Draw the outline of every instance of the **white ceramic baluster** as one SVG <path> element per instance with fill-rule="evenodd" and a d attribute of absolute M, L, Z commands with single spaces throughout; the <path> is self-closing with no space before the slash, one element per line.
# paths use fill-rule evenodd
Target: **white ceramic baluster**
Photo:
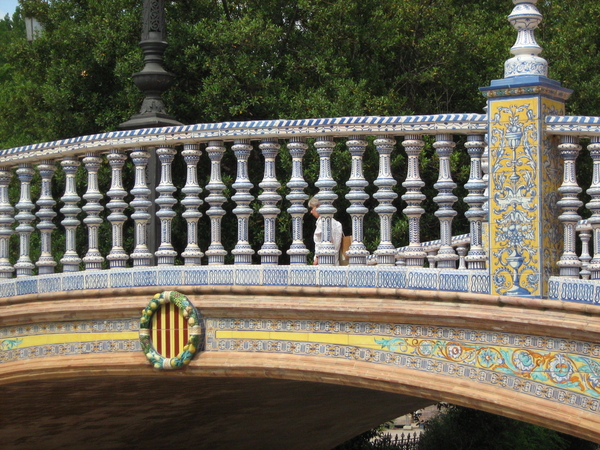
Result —
<path fill-rule="evenodd" d="M 281 200 L 281 196 L 276 192 L 280 185 L 276 178 L 275 161 L 280 145 L 277 139 L 264 139 L 259 146 L 265 158 L 264 176 L 262 182 L 258 185 L 264 192 L 257 197 L 263 204 L 259 211 L 264 216 L 264 242 L 261 248 L 258 252 L 261 258 L 261 264 L 277 264 L 281 252 L 278 248 L 276 242 L 276 220 L 281 210 L 276 205 Z"/>
<path fill-rule="evenodd" d="M 224 258 L 227 253 L 221 242 L 221 223 L 222 217 L 226 214 L 221 205 L 227 200 L 223 194 L 225 186 L 221 179 L 221 170 L 220 163 L 225 151 L 222 141 L 210 141 L 206 149 L 211 162 L 211 175 L 209 184 L 204 188 L 210 192 L 210 195 L 204 200 L 211 206 L 206 213 L 210 218 L 211 224 L 211 244 L 205 253 L 208 257 L 208 265 L 224 264 Z"/>
<path fill-rule="evenodd" d="M 156 214 L 160 221 L 161 237 L 160 245 L 158 249 L 155 253 L 157 260 L 157 265 L 174 265 L 177 254 L 172 245 L 172 221 L 176 214 L 172 208 L 178 201 L 172 196 L 176 189 L 172 181 L 172 164 L 176 151 L 172 147 L 166 146 L 161 146 L 156 149 L 156 154 L 161 164 L 161 175 L 160 182 L 156 189 L 160 194 L 155 203 L 161 208 Z"/>
<path fill-rule="evenodd" d="M 581 148 L 578 142 L 578 138 L 573 136 L 561 136 L 561 142 L 558 146 L 562 156 L 564 165 L 563 176 L 563 185 L 557 189 L 563 198 L 557 202 L 557 206 L 561 207 L 564 213 L 559 216 L 559 220 L 563 223 L 564 235 L 564 250 L 560 259 L 557 264 L 560 270 L 560 276 L 578 278 L 580 269 L 582 264 L 576 253 L 576 226 L 581 217 L 577 212 L 578 208 L 583 204 L 576 196 L 583 190 L 577 185 L 575 162 Z"/>
<path fill-rule="evenodd" d="M 463 270 L 467 269 L 467 267 L 465 263 L 467 252 L 467 251 L 466 247 L 461 246 L 456 249 L 456 250 L 459 256 L 459 265 L 458 270 Z"/>
<path fill-rule="evenodd" d="M 304 206 L 304 202 L 308 199 L 308 195 L 304 193 L 304 189 L 308 186 L 303 176 L 303 167 L 302 160 L 308 147 L 305 138 L 295 137 L 291 138 L 287 146 L 292 158 L 292 174 L 287 186 L 291 192 L 285 197 L 291 204 L 288 211 L 292 218 L 292 227 L 293 241 L 287 253 L 290 257 L 290 265 L 305 265 L 307 262 L 307 255 L 309 251 L 306 247 L 303 241 L 303 218 L 308 210 Z"/>
<path fill-rule="evenodd" d="M 10 237 L 14 232 L 11 226 L 14 221 L 13 215 L 15 210 L 11 205 L 9 199 L 8 187 L 12 177 L 12 173 L 10 169 L 5 167 L 0 167 L 0 278 L 11 278 L 14 271 L 13 267 L 9 261 L 9 243 Z"/>
<path fill-rule="evenodd" d="M 15 265 L 16 275 L 18 277 L 32 275 L 35 266 L 30 259 L 30 241 L 31 233 L 35 230 L 31 224 L 35 217 L 31 212 L 35 207 L 31 200 L 31 181 L 35 172 L 30 163 L 21 163 L 16 172 L 20 181 L 20 200 L 15 206 L 19 212 L 14 218 L 20 223 L 14 230 L 19 234 L 20 242 L 20 257 Z"/>
<path fill-rule="evenodd" d="M 579 273 L 582 279 L 589 279 L 590 277 L 589 265 L 591 258 L 589 244 L 590 240 L 592 236 L 591 232 L 592 228 L 588 220 L 580 222 L 577 227 L 582 245 L 581 246 L 581 254 L 579 258 L 582 264 L 581 269 Z"/>
<path fill-rule="evenodd" d="M 51 238 L 52 232 L 56 227 L 52 221 L 56 214 L 53 208 L 56 203 L 52 196 L 52 188 L 51 181 L 56 169 L 54 162 L 49 160 L 44 160 L 37 166 L 41 179 L 41 192 L 40 197 L 36 203 L 39 209 L 36 215 L 40 220 L 36 228 L 40 230 L 41 252 L 40 256 L 36 264 L 38 268 L 38 273 L 41 275 L 54 273 L 57 264 L 52 255 Z"/>
<path fill-rule="evenodd" d="M 197 167 L 201 153 L 199 144 L 184 144 L 184 148 L 182 154 L 187 166 L 187 171 L 186 184 L 182 191 L 186 196 L 181 202 L 186 209 L 182 216 L 187 221 L 187 245 L 185 250 L 182 254 L 185 265 L 201 265 L 201 259 L 204 255 L 201 251 L 198 242 L 198 223 L 202 214 L 198 209 L 203 202 L 198 196 L 202 191 L 198 181 Z"/>
<path fill-rule="evenodd" d="M 337 253 L 333 241 L 333 227 L 332 220 L 336 210 L 333 206 L 333 201 L 338 198 L 332 189 L 337 185 L 332 176 L 330 159 L 335 143 L 330 136 L 319 137 L 315 142 L 314 145 L 320 158 L 320 171 L 319 178 L 315 185 L 319 188 L 319 192 L 315 196 L 319 201 L 320 205 L 317 210 L 322 220 L 322 240 L 318 250 L 315 251 L 319 265 L 335 265 L 337 258 Z"/>
<path fill-rule="evenodd" d="M 87 192 L 82 196 L 87 202 L 82 209 L 87 213 L 87 217 L 83 221 L 88 227 L 88 250 L 83 260 L 86 270 L 100 269 L 104 260 L 98 248 L 98 231 L 99 227 L 102 223 L 102 219 L 98 215 L 103 211 L 104 207 L 99 203 L 103 196 L 99 191 L 98 178 L 98 171 L 102 162 L 102 158 L 93 153 L 87 153 L 83 160 L 83 162 L 88 174 L 88 181 Z"/>
<path fill-rule="evenodd" d="M 439 158 L 439 174 L 438 181 L 434 184 L 434 188 L 438 190 L 438 194 L 433 200 L 438 204 L 439 208 L 434 214 L 439 218 L 440 224 L 440 237 L 441 245 L 436 258 L 438 268 L 456 268 L 456 262 L 459 258 L 451 245 L 452 229 L 452 223 L 453 217 L 458 213 L 451 207 L 457 200 L 452 191 L 457 185 L 452 181 L 450 166 L 450 155 L 455 145 L 451 135 L 436 135 L 436 141 L 433 145 Z"/>
<path fill-rule="evenodd" d="M 591 196 L 591 201 L 586 204 L 587 208 L 592 211 L 592 215 L 588 220 L 592 226 L 593 242 L 593 248 L 594 254 L 592 259 L 588 268 L 590 271 L 592 280 L 600 279 L 600 137 L 592 137 L 591 142 L 588 146 L 593 163 L 593 176 L 591 185 L 587 190 L 587 194 Z"/>
<path fill-rule="evenodd" d="M 373 196 L 380 204 L 373 210 L 379 215 L 380 221 L 380 243 L 375 253 L 378 265 L 395 265 L 396 248 L 393 245 L 391 239 L 391 225 L 392 217 L 396 210 L 392 203 L 397 196 L 392 187 L 397 184 L 391 173 L 391 161 L 390 156 L 393 150 L 396 140 L 389 136 L 380 136 L 374 142 L 379 155 L 379 169 L 378 178 L 373 182 L 379 189 Z"/>
<path fill-rule="evenodd" d="M 486 268 L 486 261 L 487 257 L 482 245 L 482 224 L 486 214 L 482 208 L 486 198 L 484 195 L 486 184 L 482 177 L 481 160 L 485 146 L 485 143 L 480 135 L 469 135 L 465 144 L 471 159 L 469 180 L 464 187 L 470 192 L 464 200 L 471 207 L 465 214 L 470 223 L 470 248 L 468 254 L 465 259 L 469 269 L 482 270 Z"/>
<path fill-rule="evenodd" d="M 235 141 L 232 147 L 237 160 L 237 175 L 235 183 L 231 186 L 237 191 L 231 198 L 237 203 L 232 212 L 237 216 L 238 232 L 238 239 L 235 247 L 232 251 L 235 264 L 251 264 L 254 252 L 249 243 L 249 232 L 248 228 L 249 220 L 252 210 L 249 206 L 254 197 L 250 194 L 250 190 L 253 186 L 249 179 L 248 172 L 248 160 L 252 147 L 249 140 L 240 139 Z"/>
<path fill-rule="evenodd" d="M 133 261 L 134 267 L 151 265 L 153 257 L 148 248 L 148 223 L 150 219 L 150 215 L 148 211 L 152 204 L 149 198 L 151 192 L 148 187 L 146 170 L 150 156 L 149 152 L 144 148 L 136 148 L 130 155 L 135 168 L 135 183 L 131 193 L 134 197 L 130 204 L 134 208 L 134 212 L 131 216 L 135 224 L 135 247 L 133 252 L 130 256 Z"/>
<path fill-rule="evenodd" d="M 352 242 L 346 253 L 349 265 L 366 265 L 366 258 L 369 253 L 364 244 L 364 217 L 368 210 L 363 203 L 370 197 L 364 190 L 368 183 L 364 177 L 363 166 L 363 157 L 365 149 L 368 145 L 367 141 L 360 136 L 350 136 L 346 144 L 352 158 L 352 162 L 350 178 L 345 185 L 351 189 L 345 197 L 351 204 L 346 212 L 351 216 L 352 230 Z"/>
<path fill-rule="evenodd" d="M 107 194 L 111 199 L 107 206 L 111 213 L 107 219 L 112 224 L 112 247 L 110 252 L 106 258 L 109 262 L 111 268 L 125 267 L 126 263 L 129 258 L 123 247 L 123 227 L 127 218 L 124 212 L 128 205 L 124 200 L 127 194 L 123 186 L 123 181 L 122 170 L 127 157 L 121 149 L 112 149 L 107 156 L 108 161 L 111 168 L 111 187 Z"/>
<path fill-rule="evenodd" d="M 406 135 L 402 144 L 408 156 L 407 167 L 408 165 L 406 180 L 401 184 L 406 189 L 406 193 L 401 197 L 408 205 L 402 212 L 408 217 L 409 237 L 409 245 L 404 251 L 402 255 L 405 261 L 405 266 L 419 267 L 423 267 L 426 254 L 421 248 L 420 233 L 420 218 L 425 212 L 420 203 L 427 197 L 421 192 L 421 188 L 425 185 L 420 176 L 419 169 L 419 156 L 424 146 L 424 142 L 419 135 Z"/>
<path fill-rule="evenodd" d="M 65 217 L 62 223 L 65 229 L 66 238 L 65 236 L 66 250 L 63 257 L 60 261 L 63 266 L 63 272 L 69 272 L 78 271 L 81 260 L 76 250 L 76 230 L 80 222 L 76 216 L 82 211 L 77 205 L 81 198 L 77 194 L 76 189 L 75 176 L 80 163 L 75 157 L 66 157 L 61 162 L 65 175 L 65 192 L 61 200 L 65 203 L 60 211 Z"/>
<path fill-rule="evenodd" d="M 488 227 L 489 223 L 489 147 L 487 144 L 487 140 L 488 136 L 487 133 L 484 137 L 484 151 L 482 155 L 481 164 L 482 171 L 483 175 L 482 178 L 485 188 L 483 194 L 485 200 L 482 206 L 484 213 L 483 222 L 484 226 L 483 228 L 484 230 Z M 486 258 L 487 256 L 487 250 L 485 247 L 483 251 L 486 251 Z"/>
<path fill-rule="evenodd" d="M 429 268 L 436 268 L 437 255 L 437 251 L 434 250 L 434 251 L 427 252 L 427 258 L 429 266 Z"/>

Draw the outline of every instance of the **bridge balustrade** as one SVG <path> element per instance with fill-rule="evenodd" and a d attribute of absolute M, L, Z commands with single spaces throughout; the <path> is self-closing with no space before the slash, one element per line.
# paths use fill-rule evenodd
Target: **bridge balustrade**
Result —
<path fill-rule="evenodd" d="M 182 187 L 181 216 L 187 225 L 187 246 L 181 254 L 185 266 L 223 265 L 228 252 L 222 242 L 222 223 L 226 214 L 233 214 L 237 222 L 237 242 L 231 252 L 235 265 L 251 264 L 254 252 L 249 242 L 249 223 L 253 202 L 261 205 L 258 211 L 264 221 L 264 241 L 258 253 L 261 265 L 278 265 L 282 252 L 276 245 L 276 223 L 281 213 L 282 199 L 275 164 L 281 146 L 286 145 L 293 163 L 285 197 L 290 206 L 292 244 L 287 252 L 291 266 L 307 265 L 309 252 L 303 231 L 308 185 L 303 174 L 303 159 L 311 141 L 319 156 L 319 176 L 315 183 L 323 225 L 324 244 L 317 251 L 320 267 L 336 265 L 336 250 L 331 239 L 337 181 L 332 178 L 331 155 L 337 139 L 344 141 L 351 158 L 345 198 L 351 204 L 347 211 L 351 219 L 352 241 L 347 253 L 350 267 L 373 265 L 423 268 L 484 270 L 487 257 L 482 245 L 486 183 L 482 177 L 482 158 L 485 146 L 486 115 L 467 114 L 461 115 L 350 118 L 210 124 L 106 133 L 0 151 L 0 277 L 7 279 L 53 274 L 59 262 L 63 272 L 94 271 L 103 267 L 118 270 L 128 267 L 174 266 L 178 255 L 172 244 L 172 222 L 177 213 L 172 171 L 177 146 L 181 146 L 186 168 L 186 184 Z M 419 173 L 419 157 L 424 147 L 426 135 L 431 135 L 439 163 L 438 181 L 433 187 L 439 192 L 432 200 L 438 205 L 440 240 L 421 243 L 420 220 L 425 211 L 420 205 L 426 197 L 421 191 L 425 184 Z M 452 236 L 452 222 L 457 213 L 453 206 L 457 199 L 453 192 L 456 185 L 450 172 L 450 156 L 455 146 L 454 135 L 467 135 L 465 146 L 471 157 L 470 179 L 465 186 L 469 193 L 464 200 L 470 207 L 466 214 L 472 233 L 457 238 Z M 378 248 L 371 255 L 364 243 L 364 217 L 369 211 L 364 205 L 369 196 L 365 189 L 369 184 L 363 173 L 363 156 L 370 138 L 379 156 L 379 170 L 373 197 L 378 203 L 374 210 L 380 221 Z M 390 156 L 398 140 L 407 153 L 407 173 L 402 185 L 406 192 L 400 197 L 407 205 L 401 212 L 397 208 L 396 179 L 392 173 Z M 222 162 L 227 144 L 231 146 L 237 162 L 232 212 L 226 213 Z M 256 141 L 264 158 L 264 176 L 258 187 L 261 193 L 255 197 L 250 191 L 256 188 L 249 180 L 249 157 Z M 405 214 L 408 222 L 408 246 L 398 249 L 392 241 L 392 220 L 396 213 Z M 52 254 L 51 242 L 58 210 L 64 217 L 61 222 L 65 236 L 64 256 L 57 262 Z M 112 245 L 109 254 L 101 255 L 99 230 L 105 208 L 112 230 Z M 207 203 L 206 215 L 210 225 L 210 246 L 201 250 L 198 235 L 202 201 Z M 135 232 L 133 251 L 128 254 L 124 245 L 124 227 L 128 219 L 127 208 L 131 208 Z M 197 173 L 203 150 L 210 158 L 210 179 L 203 187 Z M 57 199 L 52 194 L 53 180 L 58 164 L 63 168 L 65 189 Z M 111 185 L 108 191 L 100 192 L 98 173 L 103 163 L 110 165 Z M 148 239 L 154 205 L 160 233 L 155 252 Z M 81 198 L 77 192 L 76 178 L 82 164 L 87 177 L 87 190 Z M 11 265 L 9 240 L 14 233 L 19 237 L 19 259 Z M 124 168 L 128 159 L 133 166 L 134 185 L 128 192 L 125 188 Z M 84 254 L 76 245 L 77 229 L 87 229 L 87 249 Z M 147 173 L 154 157 L 160 173 L 156 186 L 151 186 Z M 39 259 L 31 260 L 32 232 L 39 231 Z M 9 199 L 10 183 L 20 185 L 20 198 L 14 206 Z M 32 199 L 32 181 L 36 172 L 39 176 L 39 198 Z M 210 194 L 201 200 L 203 190 Z"/>
<path fill-rule="evenodd" d="M 600 130 L 598 126 L 600 118 L 583 116 L 546 116 L 545 123 L 547 133 L 556 137 L 563 168 L 562 184 L 558 189 L 559 198 L 557 212 L 563 225 L 563 252 L 557 264 L 559 275 L 551 278 L 549 297 L 559 299 L 592 302 L 598 302 L 598 295 L 594 281 L 600 279 Z M 585 190 L 577 182 L 580 174 L 575 163 L 586 143 L 589 154 L 588 164 L 592 166 L 591 180 L 582 180 L 590 186 Z M 581 214 L 586 208 L 591 217 L 583 218 Z M 585 202 L 584 193 L 590 201 Z"/>

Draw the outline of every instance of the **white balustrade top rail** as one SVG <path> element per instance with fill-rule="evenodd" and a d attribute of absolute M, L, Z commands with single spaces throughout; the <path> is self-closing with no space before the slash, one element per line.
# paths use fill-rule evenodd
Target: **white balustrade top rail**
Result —
<path fill-rule="evenodd" d="M 600 136 L 600 117 L 582 116 L 548 116 L 545 118 L 546 130 L 549 134 L 556 135 L 568 135 L 580 137 L 591 137 Z"/>
<path fill-rule="evenodd" d="M 0 150 L 0 165 L 8 165 L 77 155 L 83 152 L 100 152 L 115 148 L 126 148 L 165 145 L 173 145 L 214 140 L 253 139 L 327 136 L 429 134 L 449 133 L 454 134 L 483 134 L 487 132 L 487 116 L 483 114 L 443 114 L 439 115 L 409 116 L 372 116 L 287 120 L 268 120 L 241 122 L 226 122 L 108 132 Z"/>

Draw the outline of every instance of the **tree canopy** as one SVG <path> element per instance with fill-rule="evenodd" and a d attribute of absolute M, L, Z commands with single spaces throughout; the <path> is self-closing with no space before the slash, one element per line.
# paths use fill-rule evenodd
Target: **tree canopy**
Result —
<path fill-rule="evenodd" d="M 428 114 L 450 112 L 481 112 L 485 103 L 477 88 L 488 85 L 490 80 L 502 77 L 503 64 L 517 35 L 505 18 L 513 6 L 509 0 L 330 0 L 238 0 L 175 0 L 166 2 L 169 47 L 165 55 L 165 68 L 176 75 L 175 85 L 164 95 L 170 113 L 184 123 L 261 119 L 364 115 Z M 130 0 L 21 0 L 22 8 L 0 23 L 0 147 L 6 147 L 115 129 L 138 109 L 143 96 L 131 82 L 131 75 L 142 68 L 142 54 L 138 46 L 141 24 L 141 1 Z M 574 9 L 568 0 L 555 0 L 538 4 L 545 19 L 536 34 L 551 68 L 550 76 L 576 91 L 569 104 L 572 114 L 599 114 L 600 104 L 595 90 L 600 76 L 599 38 L 594 25 L 600 14 L 600 6 L 593 0 L 581 0 Z M 32 43 L 25 41 L 23 15 L 32 14 L 44 25 L 44 32 Z"/>

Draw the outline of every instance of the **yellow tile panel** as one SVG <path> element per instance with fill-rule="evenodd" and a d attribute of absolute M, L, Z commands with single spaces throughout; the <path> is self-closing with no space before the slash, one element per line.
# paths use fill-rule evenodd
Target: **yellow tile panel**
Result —
<path fill-rule="evenodd" d="M 20 338 L 23 342 L 19 346 L 19 348 L 43 345 L 80 342 L 88 342 L 112 340 L 116 340 L 137 339 L 140 335 L 136 332 L 120 332 L 118 333 L 79 333 L 55 334 L 28 336 L 24 336 Z"/>

